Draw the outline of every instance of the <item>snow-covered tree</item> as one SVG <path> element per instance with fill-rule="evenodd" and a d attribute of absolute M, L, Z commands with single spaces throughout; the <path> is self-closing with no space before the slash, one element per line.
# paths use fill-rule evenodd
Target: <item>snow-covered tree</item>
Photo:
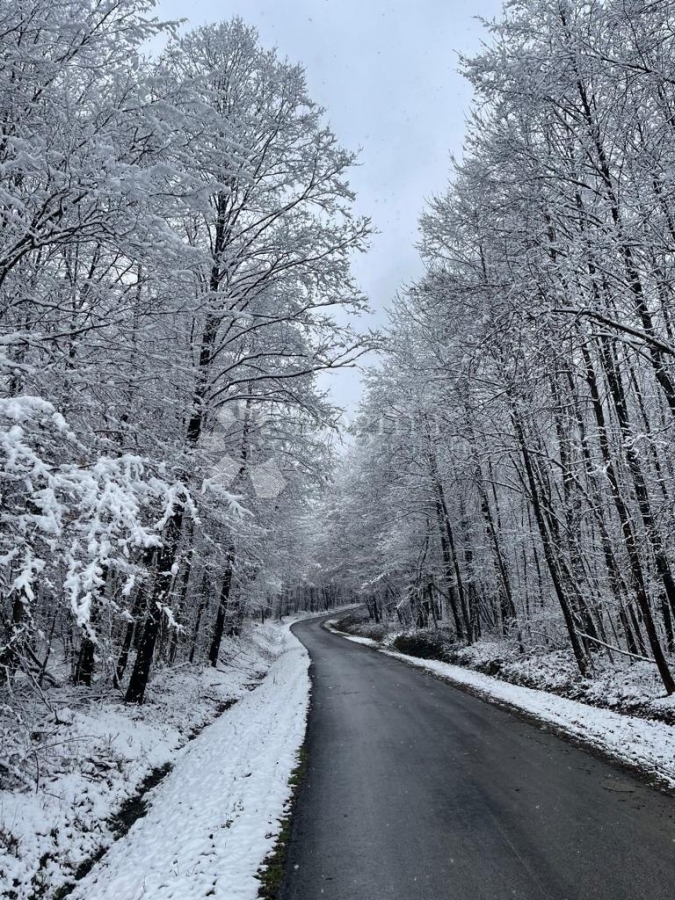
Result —
<path fill-rule="evenodd" d="M 153 4 L 144 0 L 10 0 L 0 11 L 0 320 L 6 492 L 3 509 L 3 661 L 9 678 L 20 668 L 44 679 L 49 655 L 59 646 L 79 683 L 102 678 L 125 688 L 127 700 L 141 702 L 154 661 L 207 656 L 216 664 L 223 632 L 237 630 L 248 610 L 261 611 L 278 588 L 287 542 L 304 528 L 305 511 L 329 465 L 323 436 L 338 416 L 316 385 L 317 373 L 354 362 L 366 344 L 345 322 L 365 307 L 349 273 L 350 255 L 365 247 L 370 225 L 354 216 L 347 175 L 355 157 L 341 148 L 307 93 L 302 70 L 260 46 L 256 32 L 236 20 L 182 34 L 151 18 Z M 156 59 L 144 56 L 150 38 L 164 38 L 165 48 Z"/>
<path fill-rule="evenodd" d="M 397 570 L 398 594 L 420 590 L 430 577 L 446 592 L 446 610 L 457 639 L 472 640 L 482 633 L 499 635 L 521 649 L 566 641 L 582 675 L 591 675 L 597 654 L 647 657 L 653 661 L 669 694 L 675 691 L 670 654 L 675 648 L 675 604 L 672 466 L 675 367 L 672 314 L 673 260 L 672 120 L 675 47 L 671 32 L 673 3 L 607 1 L 589 4 L 563 0 L 514 0 L 491 28 L 492 42 L 464 67 L 478 97 L 462 160 L 447 191 L 432 201 L 422 219 L 420 247 L 427 273 L 403 295 L 392 320 L 387 364 L 375 378 L 365 408 L 370 419 L 393 419 L 412 423 L 408 431 L 387 426 L 380 440 L 358 439 L 355 460 L 371 476 L 388 459 L 385 514 L 371 522 L 370 545 L 388 548 L 386 537 L 401 514 L 416 525 L 411 545 L 424 547 L 433 521 L 437 540 L 425 555 L 424 571 Z M 393 543 L 377 566 L 384 572 L 396 569 L 401 550 Z"/>

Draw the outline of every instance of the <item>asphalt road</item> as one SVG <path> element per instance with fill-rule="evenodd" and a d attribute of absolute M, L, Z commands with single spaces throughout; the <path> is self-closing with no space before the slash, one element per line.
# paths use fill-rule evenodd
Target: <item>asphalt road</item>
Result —
<path fill-rule="evenodd" d="M 675 800 L 661 794 L 539 728 L 415 669 L 323 630 L 319 619 L 294 625 L 294 633 L 307 647 L 312 658 L 313 698 L 308 727 L 308 772 L 298 794 L 281 900 L 504 900 L 675 900 Z"/>

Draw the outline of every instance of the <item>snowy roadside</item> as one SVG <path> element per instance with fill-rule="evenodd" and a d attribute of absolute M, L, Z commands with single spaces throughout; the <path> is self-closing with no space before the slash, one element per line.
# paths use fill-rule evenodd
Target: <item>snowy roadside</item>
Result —
<path fill-rule="evenodd" d="M 35 747 L 42 755 L 39 775 L 32 790 L 0 790 L 0 895 L 15 900 L 53 896 L 56 891 L 83 875 L 92 860 L 108 848 L 119 834 L 119 814 L 138 797 L 149 779 L 174 765 L 180 770 L 208 742 L 213 728 L 221 735 L 222 759 L 212 752 L 211 769 L 202 764 L 208 797 L 217 797 L 223 783 L 233 779 L 247 787 L 257 779 L 243 781 L 232 766 L 246 767 L 243 756 L 236 764 L 232 748 L 252 753 L 247 771 L 253 772 L 255 752 L 264 742 L 258 718 L 266 717 L 271 742 L 273 722 L 279 744 L 267 744 L 269 754 L 280 753 L 276 774 L 284 784 L 293 766 L 294 754 L 304 735 L 304 705 L 300 714 L 300 697 L 306 706 L 308 690 L 306 654 L 289 631 L 289 621 L 285 625 L 248 623 L 244 637 L 224 643 L 220 670 L 180 667 L 160 672 L 151 685 L 144 707 L 127 706 L 112 696 L 92 701 L 81 691 L 71 688 L 53 701 L 53 714 L 46 713 L 40 727 L 43 738 Z M 275 830 L 267 821 L 283 807 L 284 788 L 268 784 L 270 809 L 261 810 L 263 835 Z M 252 869 L 253 875 L 271 840 L 255 843 L 247 838 L 252 847 L 260 847 L 261 855 Z M 244 724 L 249 713 L 252 719 L 251 741 L 246 738 Z M 170 777 L 147 798 L 160 798 Z M 291 681 L 297 702 L 291 701 Z M 287 744 L 282 746 L 285 726 Z M 229 819 L 239 821 L 230 811 Z M 256 687 L 267 672 L 268 678 Z"/>
<path fill-rule="evenodd" d="M 462 687 L 490 702 L 496 703 L 509 709 L 525 713 L 615 760 L 654 778 L 664 786 L 675 789 L 675 727 L 666 723 L 644 719 L 595 707 L 540 690 L 514 685 L 496 678 L 449 663 L 420 659 L 386 649 L 374 640 L 346 634 L 337 630 L 334 622 L 328 622 L 329 630 L 353 642 L 368 646 L 386 655 L 428 672 L 448 682 Z"/>
<path fill-rule="evenodd" d="M 290 795 L 288 781 L 304 736 L 309 694 L 308 653 L 286 628 L 281 630 L 283 649 L 260 686 L 214 723 L 181 752 L 175 766 L 155 796 L 147 816 L 136 823 L 125 837 L 116 843 L 73 893 L 72 898 L 104 900 L 188 900 L 210 896 L 220 900 L 255 900 L 260 883 L 254 876 L 274 845 L 279 821 Z"/>

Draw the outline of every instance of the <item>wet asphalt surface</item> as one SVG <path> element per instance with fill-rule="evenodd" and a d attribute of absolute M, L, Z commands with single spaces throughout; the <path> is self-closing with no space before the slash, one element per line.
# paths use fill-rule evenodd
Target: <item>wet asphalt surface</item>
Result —
<path fill-rule="evenodd" d="M 311 652 L 313 692 L 307 739 L 308 763 L 306 776 L 298 794 L 280 900 L 540 900 L 675 900 L 675 801 L 542 729 L 402 663 L 325 631 L 317 619 L 298 623 L 292 630 Z"/>

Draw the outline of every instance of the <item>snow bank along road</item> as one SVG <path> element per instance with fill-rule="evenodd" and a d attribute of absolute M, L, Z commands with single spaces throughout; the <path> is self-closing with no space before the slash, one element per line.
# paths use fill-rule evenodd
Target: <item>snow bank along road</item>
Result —
<path fill-rule="evenodd" d="M 182 750 L 172 772 L 158 790 L 147 816 L 136 823 L 125 837 L 118 841 L 71 895 L 74 900 L 199 900 L 208 896 L 216 900 L 255 900 L 259 893 L 256 872 L 275 842 L 279 820 L 289 795 L 288 779 L 304 736 L 309 689 L 307 653 L 288 631 L 283 633 L 284 648 L 260 685 Z"/>
<path fill-rule="evenodd" d="M 309 771 L 298 796 L 282 900 L 479 900 L 671 900 L 675 895 L 675 800 L 648 787 L 538 727 L 398 661 L 322 629 L 320 620 L 297 623 L 292 630 L 308 649 L 312 660 L 313 697 L 308 730 Z"/>

